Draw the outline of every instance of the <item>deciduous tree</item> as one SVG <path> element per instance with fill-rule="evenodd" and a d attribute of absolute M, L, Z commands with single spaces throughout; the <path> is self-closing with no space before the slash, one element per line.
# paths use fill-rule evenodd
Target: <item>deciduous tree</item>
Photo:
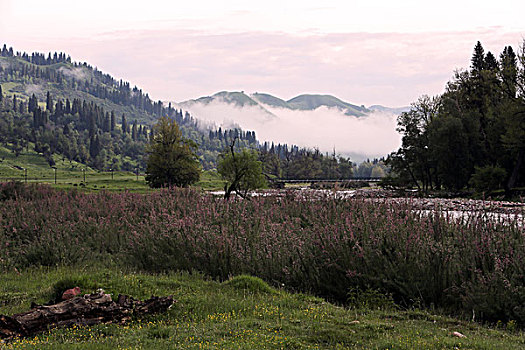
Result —
<path fill-rule="evenodd" d="M 263 187 L 266 183 L 264 175 L 262 173 L 262 163 L 258 160 L 258 156 L 255 151 L 244 148 L 239 151 L 235 151 L 235 138 L 230 145 L 229 149 L 222 153 L 219 157 L 217 169 L 222 178 L 228 182 L 225 185 L 225 199 L 229 199 L 233 191 L 245 199 L 248 191 Z"/>
<path fill-rule="evenodd" d="M 145 149 L 148 154 L 148 159 L 146 173 L 146 180 L 149 185 L 156 188 L 164 186 L 178 186 L 185 187 L 199 180 L 200 174 L 200 165 L 196 153 L 197 146 L 193 141 L 183 138 L 180 129 L 175 121 L 166 117 L 161 117 L 153 127 L 153 135 L 150 142 Z"/>

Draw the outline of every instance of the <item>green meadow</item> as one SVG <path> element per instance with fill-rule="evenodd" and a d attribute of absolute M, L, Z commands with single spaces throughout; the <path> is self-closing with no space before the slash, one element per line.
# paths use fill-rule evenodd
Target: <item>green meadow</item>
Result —
<path fill-rule="evenodd" d="M 144 319 L 136 319 L 124 326 L 112 324 L 53 330 L 33 337 L 0 344 L 1 349 L 521 349 L 525 347 L 525 335 L 511 324 L 488 327 L 479 324 L 431 314 L 427 311 L 416 309 L 398 309 L 389 298 L 374 292 L 363 293 L 353 298 L 353 302 L 345 307 L 332 304 L 320 298 L 286 291 L 286 285 L 276 289 L 256 277 L 238 276 L 221 283 L 198 273 L 148 274 L 114 268 L 85 266 L 81 267 L 35 268 L 22 271 L 3 272 L 0 276 L 0 314 L 9 314 L 28 310 L 31 302 L 46 303 L 55 296 L 57 286 L 80 286 L 84 294 L 102 288 L 116 297 L 120 293 L 143 299 L 155 295 L 173 295 L 176 302 L 167 313 Z M 465 338 L 454 337 L 453 332 L 460 332 Z"/>

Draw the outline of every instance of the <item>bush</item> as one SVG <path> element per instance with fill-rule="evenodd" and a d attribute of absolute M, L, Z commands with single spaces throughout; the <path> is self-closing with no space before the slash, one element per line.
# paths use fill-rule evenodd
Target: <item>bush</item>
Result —
<path fill-rule="evenodd" d="M 277 292 L 260 278 L 246 275 L 242 275 L 234 277 L 230 280 L 229 280 L 224 284 L 239 290 L 242 290 L 250 292 L 254 294 L 264 293 L 267 294 L 273 294 Z"/>
<path fill-rule="evenodd" d="M 290 192 L 284 197 L 256 197 L 249 201 L 237 199 L 228 201 L 190 189 L 166 189 L 146 195 L 127 193 L 100 193 L 92 194 L 51 191 L 44 187 L 35 187 L 30 197 L 16 196 L 14 200 L 0 201 L 0 267 L 7 269 L 46 264 L 55 265 L 88 264 L 106 262 L 124 267 L 159 272 L 176 270 L 199 271 L 217 279 L 226 280 L 233 275 L 259 276 L 262 280 L 285 284 L 287 288 L 354 304 L 375 303 L 376 295 L 369 293 L 361 299 L 354 291 L 378 290 L 391 296 L 396 303 L 406 305 L 434 306 L 454 313 L 475 314 L 478 320 L 503 321 L 515 320 L 518 325 L 525 325 L 525 259 L 524 228 L 517 222 L 505 223 L 500 219 L 470 212 L 458 222 L 437 212 L 426 214 L 419 212 L 407 204 L 335 199 L 330 197 L 305 198 Z M 263 292 L 268 286 L 256 278 L 243 276 L 228 282 L 234 287 Z"/>

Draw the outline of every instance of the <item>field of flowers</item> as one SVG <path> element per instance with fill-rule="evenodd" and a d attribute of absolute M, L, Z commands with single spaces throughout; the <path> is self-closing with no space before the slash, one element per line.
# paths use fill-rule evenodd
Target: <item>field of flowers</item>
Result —
<path fill-rule="evenodd" d="M 391 295 L 399 305 L 419 305 L 465 315 L 480 320 L 525 323 L 525 261 L 524 228 L 516 223 L 503 222 L 473 214 L 459 222 L 437 212 L 430 215 L 412 210 L 410 203 L 382 203 L 351 199 L 317 198 L 313 200 L 298 197 L 292 192 L 280 197 L 259 197 L 248 200 L 227 201 L 192 189 L 164 190 L 144 195 L 127 193 L 89 193 L 57 191 L 47 187 L 26 187 L 14 184 L 2 184 L 0 190 L 0 269 L 7 271 L 37 266 L 106 264 L 151 272 L 161 272 L 178 270 L 197 271 L 221 280 L 240 274 L 250 274 L 287 289 L 308 292 L 340 302 L 350 302 L 360 291 L 375 290 Z"/>

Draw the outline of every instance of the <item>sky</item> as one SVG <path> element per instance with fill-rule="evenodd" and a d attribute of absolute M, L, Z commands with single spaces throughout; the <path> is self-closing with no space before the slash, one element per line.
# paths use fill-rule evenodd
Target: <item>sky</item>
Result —
<path fill-rule="evenodd" d="M 525 23 L 522 18 L 525 8 L 525 2 L 516 0 L 501 0 L 496 2 L 444 0 L 431 2 L 417 0 L 315 1 L 308 0 L 224 1 L 169 1 L 151 0 L 147 1 L 93 0 L 86 2 L 54 0 L 0 0 L 0 41 L 14 47 L 15 51 L 61 51 L 69 53 L 74 60 L 89 63 L 148 92 L 154 100 L 182 101 L 226 90 L 269 93 L 287 99 L 303 93 L 331 94 L 351 103 L 367 105 L 406 106 L 424 94 L 433 95 L 441 93 L 455 70 L 468 67 L 473 48 L 478 39 L 485 48 L 499 54 L 506 45 L 519 46 L 524 39 Z"/>

